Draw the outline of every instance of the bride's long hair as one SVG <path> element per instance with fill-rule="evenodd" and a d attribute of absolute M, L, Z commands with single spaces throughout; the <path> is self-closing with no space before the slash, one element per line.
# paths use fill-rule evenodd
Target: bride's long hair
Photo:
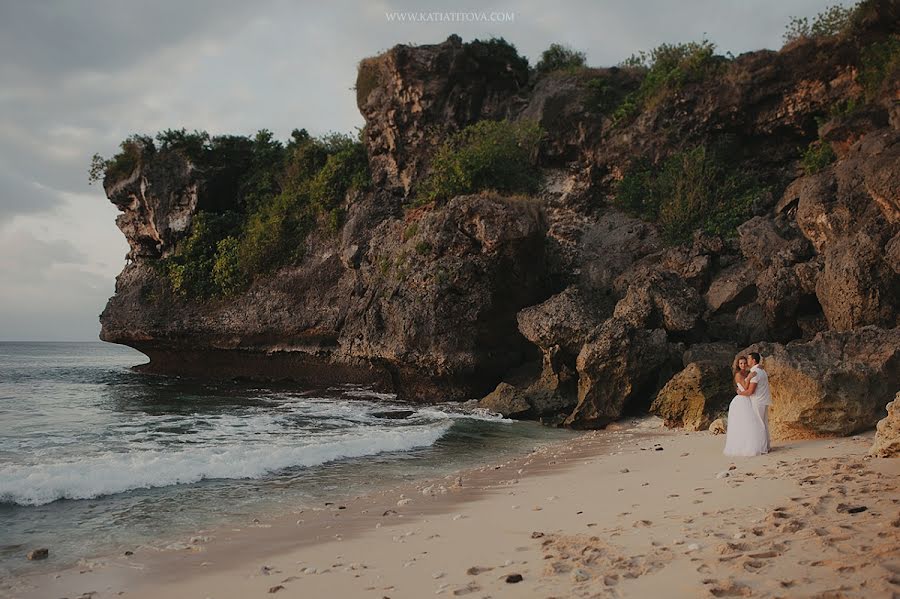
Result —
<path fill-rule="evenodd" d="M 733 372 L 735 373 L 740 372 L 744 369 L 741 369 L 739 365 L 742 359 L 746 364 L 747 360 L 747 357 L 743 355 L 738 355 L 733 364 Z"/>

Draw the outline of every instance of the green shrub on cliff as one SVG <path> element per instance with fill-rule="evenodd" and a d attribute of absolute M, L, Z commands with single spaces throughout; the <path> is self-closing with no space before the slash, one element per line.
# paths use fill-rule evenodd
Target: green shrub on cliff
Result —
<path fill-rule="evenodd" d="M 433 201 L 444 201 L 458 195 L 469 194 L 485 190 L 493 190 L 503 193 L 532 193 L 537 190 L 540 180 L 540 174 L 535 162 L 537 147 L 544 131 L 535 123 L 530 121 L 511 122 L 486 120 L 470 125 L 447 140 L 436 152 L 431 161 L 431 173 L 419 187 L 417 205 Z"/>
<path fill-rule="evenodd" d="M 367 154 L 363 145 L 347 138 L 340 141 L 340 146 L 335 148 L 335 153 L 328 155 L 324 165 L 309 182 L 309 193 L 312 206 L 326 217 L 328 225 L 333 231 L 341 225 L 342 213 L 341 204 L 349 190 L 364 190 L 368 188 L 370 179 Z"/>
<path fill-rule="evenodd" d="M 164 166 L 166 158 L 179 155 L 187 159 L 199 173 L 203 184 L 202 209 L 194 215 L 189 234 L 179 242 L 174 252 L 157 264 L 159 270 L 168 280 L 173 291 L 181 295 L 202 298 L 239 292 L 258 274 L 272 271 L 302 258 L 306 235 L 320 224 L 333 231 L 341 225 L 344 199 L 351 190 L 366 190 L 370 184 L 367 156 L 359 136 L 331 134 L 316 138 L 301 130 L 295 130 L 285 145 L 265 129 L 252 136 L 209 136 L 206 132 L 169 129 L 159 133 L 155 140 L 146 136 L 131 136 L 121 144 L 122 151 L 110 160 L 95 156 L 91 166 L 92 181 L 107 176 L 115 179 L 129 175 L 148 154 L 156 153 Z"/>
<path fill-rule="evenodd" d="M 239 259 L 240 253 L 240 241 L 235 236 L 229 236 L 217 242 L 215 258 L 212 269 L 213 281 L 219 294 L 230 295 L 237 293 L 243 289 L 248 281 L 247 272 L 241 268 Z"/>
<path fill-rule="evenodd" d="M 283 193 L 262 206 L 249 217 L 245 225 L 238 250 L 238 262 L 241 270 L 251 278 L 255 274 L 271 272 L 281 266 L 297 262 L 303 257 L 304 243 L 307 235 L 315 226 L 315 220 L 305 197 L 297 194 Z"/>
<path fill-rule="evenodd" d="M 708 40 L 704 39 L 700 41 L 676 44 L 663 44 L 647 52 L 641 52 L 626 59 L 620 66 L 645 70 L 645 74 L 639 89 L 627 95 L 613 114 L 613 121 L 620 122 L 629 120 L 642 110 L 652 108 L 667 96 L 668 92 L 678 89 L 686 83 L 701 81 L 719 72 L 728 59 L 723 56 L 715 55 L 715 44 Z"/>
<path fill-rule="evenodd" d="M 789 43 L 801 38 L 808 38 L 835 35 L 845 29 L 850 23 L 855 7 L 845 7 L 838 5 L 833 5 L 826 8 L 815 16 L 811 21 L 806 17 L 792 16 L 783 35 L 783 40 L 785 44 Z"/>
<path fill-rule="evenodd" d="M 176 252 L 170 256 L 160 261 L 160 267 L 167 275 L 173 292 L 183 296 L 194 297 L 207 297 L 220 295 L 223 291 L 214 273 L 214 268 L 218 258 L 218 242 L 239 231 L 241 218 L 239 214 L 232 212 L 218 214 L 201 211 L 194 215 L 190 234 L 180 242 Z"/>
<path fill-rule="evenodd" d="M 646 160 L 638 161 L 621 180 L 617 188 L 615 203 L 625 211 L 642 219 L 659 223 L 665 240 L 673 244 L 689 241 L 694 232 L 699 230 L 728 237 L 735 234 L 737 226 L 749 218 L 753 204 L 767 191 L 738 168 L 728 166 L 729 153 L 723 148 L 715 149 L 700 145 L 688 150 L 674 153 L 656 167 Z"/>
<path fill-rule="evenodd" d="M 817 173 L 836 160 L 836 156 L 830 144 L 820 140 L 818 140 L 811 143 L 802 154 L 801 159 L 801 163 L 805 173 L 808 175 Z"/>
<path fill-rule="evenodd" d="M 586 62 L 586 57 L 585 53 L 557 43 L 553 43 L 545 50 L 541 53 L 541 58 L 535 66 L 535 70 L 541 74 L 564 69 L 577 69 L 585 66 Z"/>
<path fill-rule="evenodd" d="M 851 36 L 863 29 L 875 18 L 891 17 L 891 0 L 862 0 L 854 4 L 846 7 L 837 4 L 828 6 L 812 18 L 792 16 L 786 26 L 782 41 L 786 44 L 802 39 L 816 38 L 832 36 Z"/>
<path fill-rule="evenodd" d="M 871 101 L 878 95 L 885 81 L 891 81 L 896 82 L 900 77 L 900 34 L 895 34 L 885 40 L 873 43 L 863 49 L 861 55 L 861 67 L 859 73 L 859 80 L 864 89 L 866 98 Z"/>

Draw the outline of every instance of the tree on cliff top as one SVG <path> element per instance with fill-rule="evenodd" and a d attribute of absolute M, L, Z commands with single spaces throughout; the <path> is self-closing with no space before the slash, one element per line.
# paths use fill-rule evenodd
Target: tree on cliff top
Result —
<path fill-rule="evenodd" d="M 541 58 L 536 65 L 535 68 L 538 73 L 543 74 L 562 69 L 577 68 L 586 66 L 586 56 L 584 52 L 580 51 L 558 43 L 553 43 L 547 49 L 542 52 Z"/>

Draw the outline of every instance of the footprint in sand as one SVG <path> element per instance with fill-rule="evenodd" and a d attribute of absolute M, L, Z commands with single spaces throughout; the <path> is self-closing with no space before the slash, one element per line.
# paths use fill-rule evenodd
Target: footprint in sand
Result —
<path fill-rule="evenodd" d="M 470 583 L 465 586 L 454 590 L 453 593 L 454 596 L 461 596 L 480 591 L 481 589 L 476 583 Z"/>
<path fill-rule="evenodd" d="M 725 581 L 720 581 L 713 579 L 706 579 L 702 581 L 704 585 L 709 585 L 709 592 L 716 597 L 745 597 L 751 595 L 751 590 L 747 585 L 730 579 Z"/>
<path fill-rule="evenodd" d="M 766 565 L 764 561 L 758 560 L 748 560 L 743 563 L 743 567 L 746 571 L 751 572 L 757 572 L 761 569 Z"/>

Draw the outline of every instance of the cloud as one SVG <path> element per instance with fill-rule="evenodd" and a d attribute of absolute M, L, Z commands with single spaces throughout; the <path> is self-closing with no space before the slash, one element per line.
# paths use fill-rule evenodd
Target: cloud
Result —
<path fill-rule="evenodd" d="M 0 299 L 0 330 L 6 340 L 63 340 L 96 339 L 96 318 L 106 299 L 114 290 L 114 280 L 84 269 L 81 265 L 88 257 L 70 242 L 65 240 L 42 240 L 26 230 L 14 228 L 0 235 L 0 278 L 4 283 Z"/>

